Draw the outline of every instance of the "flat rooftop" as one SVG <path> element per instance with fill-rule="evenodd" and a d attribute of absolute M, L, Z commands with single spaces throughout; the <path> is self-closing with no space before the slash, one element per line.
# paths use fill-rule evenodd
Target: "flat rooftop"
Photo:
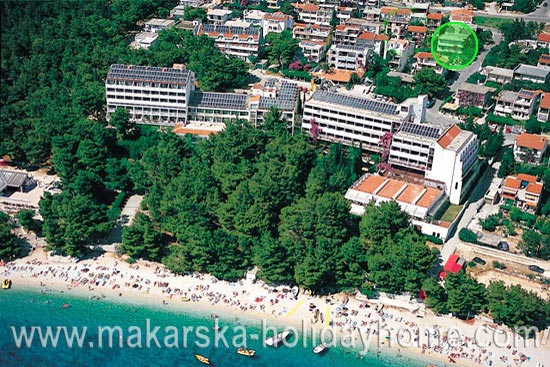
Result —
<path fill-rule="evenodd" d="M 391 103 L 381 102 L 365 98 L 355 97 L 343 94 L 333 93 L 325 91 L 318 91 L 320 90 L 314 92 L 314 93 L 310 100 L 312 101 L 316 101 L 334 105 L 339 105 L 356 109 L 379 113 L 389 115 L 399 115 L 399 105 Z"/>

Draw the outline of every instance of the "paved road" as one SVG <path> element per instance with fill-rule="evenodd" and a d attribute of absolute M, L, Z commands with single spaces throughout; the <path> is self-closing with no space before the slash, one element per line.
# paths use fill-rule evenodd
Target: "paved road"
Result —
<path fill-rule="evenodd" d="M 504 19 L 512 19 L 521 18 L 526 21 L 530 21 L 548 23 L 550 22 L 550 0 L 544 0 L 548 4 L 545 8 L 542 3 L 541 6 L 533 12 L 528 14 L 500 13 L 496 12 L 495 8 L 489 7 L 483 11 L 474 11 L 474 15 L 482 17 L 488 17 Z M 432 6 L 429 8 L 433 11 L 436 11 L 445 13 L 449 13 L 451 10 L 455 10 L 457 8 L 448 7 L 444 7 Z"/>
<path fill-rule="evenodd" d="M 483 62 L 486 56 L 491 49 L 499 44 L 502 40 L 502 34 L 494 29 L 488 28 L 484 28 L 491 30 L 493 37 L 494 43 L 487 46 L 485 50 L 480 53 L 475 61 L 468 67 L 460 71 L 458 79 L 451 85 L 450 89 L 452 92 L 456 92 L 459 86 L 464 82 L 474 73 L 480 70 Z"/>

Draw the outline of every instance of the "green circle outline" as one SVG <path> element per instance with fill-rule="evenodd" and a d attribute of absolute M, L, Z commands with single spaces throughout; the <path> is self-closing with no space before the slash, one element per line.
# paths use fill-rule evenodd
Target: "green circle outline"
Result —
<path fill-rule="evenodd" d="M 431 52 L 437 64 L 441 66 L 446 69 L 455 71 L 457 70 L 461 70 L 469 66 L 473 63 L 479 52 L 479 43 L 478 38 L 475 32 L 468 24 L 461 22 L 449 22 L 442 25 L 437 28 L 432 36 L 431 41 Z M 436 52 L 434 52 L 435 41 L 440 32 L 446 27 L 452 25 L 458 25 L 462 27 L 467 29 L 473 35 L 475 42 L 475 52 L 471 58 L 467 63 L 459 65 L 453 66 L 448 65 L 444 63 L 436 56 Z"/>

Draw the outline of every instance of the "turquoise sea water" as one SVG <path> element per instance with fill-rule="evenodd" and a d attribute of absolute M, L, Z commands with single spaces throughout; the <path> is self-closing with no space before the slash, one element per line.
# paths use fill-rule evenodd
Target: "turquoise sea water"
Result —
<path fill-rule="evenodd" d="M 406 356 L 399 357 L 382 354 L 379 359 L 373 352 L 359 360 L 355 352 L 346 351 L 342 348 L 332 348 L 323 356 L 313 355 L 310 341 L 307 347 L 299 346 L 293 348 L 281 347 L 277 349 L 261 347 L 261 340 L 255 341 L 248 339 L 248 347 L 257 350 L 257 357 L 253 359 L 237 355 L 232 347 L 212 347 L 200 348 L 195 345 L 194 341 L 202 342 L 190 333 L 188 337 L 187 348 L 182 348 L 183 336 L 182 327 L 204 325 L 212 330 L 213 323 L 208 312 L 198 310 L 193 314 L 185 314 L 165 309 L 125 303 L 116 303 L 51 293 L 41 294 L 35 291 L 12 290 L 0 292 L 0 366 L 58 366 L 84 366 L 88 367 L 99 366 L 127 367 L 148 366 L 204 366 L 193 357 L 195 353 L 208 356 L 217 367 L 242 367 L 263 366 L 290 367 L 302 366 L 321 367 L 357 367 L 361 366 L 376 367 L 388 366 L 397 367 L 424 367 L 427 362 L 415 361 Z M 50 346 L 46 348 L 41 347 L 35 339 L 32 347 L 16 348 L 11 326 L 18 330 L 22 326 L 49 326 L 87 327 L 86 339 L 82 348 L 68 348 L 65 342 L 59 343 L 55 349 Z M 120 326 L 124 333 L 123 340 L 130 342 L 129 336 L 137 332 L 127 330 L 132 325 L 141 327 L 143 348 L 129 348 L 125 342 L 123 347 L 119 349 L 116 334 L 113 348 L 90 347 L 90 343 L 97 343 L 98 335 L 97 326 Z M 168 333 L 162 332 L 167 325 L 176 326 L 179 330 L 179 348 L 156 347 L 153 343 L 151 348 L 145 348 L 145 319 L 150 319 L 151 327 L 160 326 L 161 331 L 157 334 L 161 343 Z M 250 334 L 259 333 L 260 321 L 239 319 L 222 315 L 219 320 L 220 326 L 234 326 L 240 324 L 244 326 Z M 63 310 L 61 305 L 68 303 L 72 306 Z M 104 334 L 103 340 L 106 344 L 109 338 Z"/>

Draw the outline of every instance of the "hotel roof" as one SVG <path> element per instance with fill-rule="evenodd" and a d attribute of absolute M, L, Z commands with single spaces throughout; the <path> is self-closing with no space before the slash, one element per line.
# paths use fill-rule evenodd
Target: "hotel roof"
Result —
<path fill-rule="evenodd" d="M 391 103 L 386 103 L 364 98 L 355 97 L 343 94 L 340 94 L 317 90 L 310 99 L 330 104 L 340 105 L 357 109 L 369 111 L 389 115 L 399 115 L 399 105 Z"/>
<path fill-rule="evenodd" d="M 535 150 L 543 150 L 547 143 L 547 139 L 545 136 L 533 134 L 523 133 L 516 137 L 516 142 L 518 146 Z"/>
<path fill-rule="evenodd" d="M 236 35 L 243 36 L 251 36 L 255 39 L 259 38 L 260 29 L 256 27 L 237 27 L 220 25 L 208 24 L 203 24 L 200 29 L 199 33 L 205 33 L 212 37 L 215 37 L 222 34 L 226 37 L 232 37 Z"/>
<path fill-rule="evenodd" d="M 385 185 L 384 186 L 377 194 L 378 195 L 386 198 L 393 199 L 396 194 L 400 193 L 403 188 L 406 184 L 406 183 L 402 181 L 392 180 L 387 180 Z"/>
<path fill-rule="evenodd" d="M 143 66 L 129 65 L 115 64 L 111 66 L 107 75 L 107 80 L 127 80 L 136 81 L 155 82 L 171 84 L 186 84 L 189 80 L 190 72 L 185 69 L 165 68 L 150 66 Z"/>
<path fill-rule="evenodd" d="M 472 132 L 468 131 L 461 130 L 457 125 L 452 125 L 441 137 L 438 141 L 438 144 L 443 148 L 448 150 L 457 151 L 461 149 L 474 135 Z"/>
<path fill-rule="evenodd" d="M 244 94 L 228 93 L 204 92 L 199 92 L 197 91 L 192 93 L 189 104 L 195 107 L 205 107 L 222 109 L 243 110 L 248 110 L 249 96 Z"/>

